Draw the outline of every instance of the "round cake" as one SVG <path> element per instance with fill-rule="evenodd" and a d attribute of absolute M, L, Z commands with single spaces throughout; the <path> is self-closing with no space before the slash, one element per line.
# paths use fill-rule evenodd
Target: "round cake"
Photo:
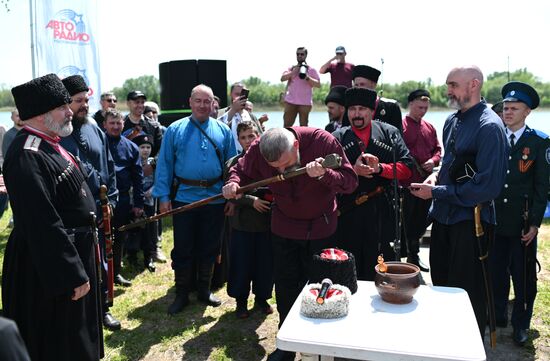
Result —
<path fill-rule="evenodd" d="M 300 313 L 306 317 L 328 319 L 339 318 L 347 316 L 349 307 L 349 303 L 351 296 L 351 292 L 347 287 L 337 284 L 333 284 L 328 291 L 323 303 L 319 303 L 317 300 L 321 287 L 320 283 L 306 285 L 302 293 L 301 306 Z"/>

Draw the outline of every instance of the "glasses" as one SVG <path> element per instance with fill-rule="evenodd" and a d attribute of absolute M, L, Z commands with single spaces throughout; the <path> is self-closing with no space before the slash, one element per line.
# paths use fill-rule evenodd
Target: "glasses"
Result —
<path fill-rule="evenodd" d="M 117 99 L 110 98 L 108 99 L 104 99 L 104 101 L 111 103 L 117 103 Z"/>
<path fill-rule="evenodd" d="M 305 56 L 305 53 L 296 53 L 297 56 Z"/>

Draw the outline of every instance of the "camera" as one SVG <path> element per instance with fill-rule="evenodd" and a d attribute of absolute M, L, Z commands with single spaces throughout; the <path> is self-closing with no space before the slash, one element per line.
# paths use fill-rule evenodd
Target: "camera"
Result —
<path fill-rule="evenodd" d="M 307 69 L 308 67 L 305 62 L 302 62 L 298 64 L 299 66 L 299 78 L 301 79 L 305 79 L 307 75 Z"/>

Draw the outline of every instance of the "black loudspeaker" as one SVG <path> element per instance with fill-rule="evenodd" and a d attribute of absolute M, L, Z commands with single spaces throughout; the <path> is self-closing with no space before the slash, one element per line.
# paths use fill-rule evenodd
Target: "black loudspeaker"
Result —
<path fill-rule="evenodd" d="M 212 88 L 214 94 L 220 98 L 220 108 L 223 108 L 227 106 L 227 95 L 228 87 L 227 83 L 226 60 L 198 60 L 198 70 L 197 74 L 198 84 L 204 84 Z"/>
<path fill-rule="evenodd" d="M 160 122 L 164 125 L 168 125 L 174 121 L 190 114 L 189 98 L 191 91 L 196 85 L 203 84 L 210 86 L 215 94 L 220 98 L 220 108 L 227 107 L 227 85 L 226 60 L 179 60 L 159 64 L 159 71 L 161 110 Z"/>

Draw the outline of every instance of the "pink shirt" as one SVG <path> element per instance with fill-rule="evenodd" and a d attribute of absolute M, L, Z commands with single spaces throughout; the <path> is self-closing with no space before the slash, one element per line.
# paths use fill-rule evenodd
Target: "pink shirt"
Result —
<path fill-rule="evenodd" d="M 312 87 L 306 79 L 300 79 L 298 74 L 292 76 L 288 81 L 286 93 L 284 98 L 285 102 L 292 104 L 299 105 L 312 105 Z M 320 80 L 319 74 L 312 66 L 308 67 L 307 75 L 313 79 Z M 292 71 L 292 66 L 286 71 L 288 72 Z"/>

